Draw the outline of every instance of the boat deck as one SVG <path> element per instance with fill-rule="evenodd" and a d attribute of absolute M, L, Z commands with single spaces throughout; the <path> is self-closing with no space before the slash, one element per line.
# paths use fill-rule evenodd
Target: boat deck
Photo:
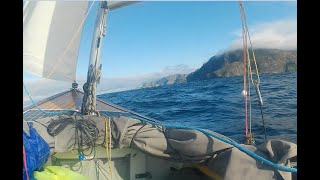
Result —
<path fill-rule="evenodd" d="M 75 89 L 71 89 L 73 90 L 65 91 L 56 95 L 52 96 L 37 103 L 37 106 L 41 108 L 41 109 L 50 110 L 71 110 L 80 111 L 82 103 L 84 93 L 79 90 Z M 103 111 L 118 112 L 125 112 L 125 111 L 115 105 L 108 103 L 105 102 L 100 99 L 97 99 L 97 109 L 98 111 L 105 110 Z M 28 110 L 37 109 L 35 105 L 27 106 L 24 110 L 24 112 Z"/>
<path fill-rule="evenodd" d="M 80 113 L 81 109 L 82 102 L 84 94 L 83 92 L 77 89 L 71 89 L 60 93 L 38 102 L 37 105 L 40 109 L 40 111 L 35 105 L 31 105 L 23 109 L 23 118 L 27 121 L 53 116 L 57 115 L 58 112 L 63 112 L 64 115 L 71 115 L 75 113 Z M 156 122 L 161 122 L 154 119 L 140 114 L 111 103 L 105 101 L 101 99 L 97 98 L 97 104 L 96 108 L 101 114 L 108 115 L 120 115 L 133 117 L 138 119 L 141 118 L 150 120 Z"/>

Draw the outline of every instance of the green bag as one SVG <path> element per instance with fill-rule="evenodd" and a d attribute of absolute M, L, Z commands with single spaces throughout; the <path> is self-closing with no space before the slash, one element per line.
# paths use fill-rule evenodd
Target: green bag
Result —
<path fill-rule="evenodd" d="M 66 168 L 61 166 L 48 166 L 46 167 L 45 167 L 44 171 L 38 172 L 39 171 L 34 171 L 33 175 L 36 180 L 89 180 L 89 178 L 83 175 Z"/>

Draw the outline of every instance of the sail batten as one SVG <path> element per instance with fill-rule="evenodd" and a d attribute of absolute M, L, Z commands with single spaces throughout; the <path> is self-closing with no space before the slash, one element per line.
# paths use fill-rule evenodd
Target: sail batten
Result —
<path fill-rule="evenodd" d="M 35 75 L 46 78 L 51 79 L 65 81 L 72 81 L 76 79 L 76 71 L 77 61 L 83 22 L 87 11 L 88 2 L 84 1 L 73 2 L 63 1 L 29 1 L 24 8 L 23 21 L 23 65 L 25 70 Z"/>

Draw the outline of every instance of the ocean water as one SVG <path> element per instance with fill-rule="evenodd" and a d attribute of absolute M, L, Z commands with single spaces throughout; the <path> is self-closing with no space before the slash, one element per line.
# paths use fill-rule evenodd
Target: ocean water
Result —
<path fill-rule="evenodd" d="M 226 77 L 194 82 L 185 84 L 133 90 L 100 95 L 99 97 L 113 103 L 142 114 L 164 122 L 208 129 L 225 135 L 233 139 L 239 143 L 243 143 L 245 138 L 245 111 L 244 98 L 241 94 L 243 87 L 243 77 L 239 76 L 237 77 Z M 296 143 L 297 139 L 297 73 L 287 73 L 285 74 L 261 74 L 261 92 L 264 103 L 263 110 L 264 119 L 266 124 L 267 138 L 274 139 L 278 138 Z M 257 96 L 252 86 L 251 95 L 252 113 L 251 117 L 252 123 L 252 131 L 257 144 L 264 142 L 264 134 L 259 106 Z"/>

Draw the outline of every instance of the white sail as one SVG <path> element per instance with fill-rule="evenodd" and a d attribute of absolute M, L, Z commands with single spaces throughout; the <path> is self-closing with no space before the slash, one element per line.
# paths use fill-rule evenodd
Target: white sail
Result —
<path fill-rule="evenodd" d="M 65 81 L 72 81 L 76 79 L 76 68 L 83 22 L 87 11 L 88 1 L 31 1 L 24 4 L 23 21 L 23 69 L 38 76 L 50 79 Z"/>

